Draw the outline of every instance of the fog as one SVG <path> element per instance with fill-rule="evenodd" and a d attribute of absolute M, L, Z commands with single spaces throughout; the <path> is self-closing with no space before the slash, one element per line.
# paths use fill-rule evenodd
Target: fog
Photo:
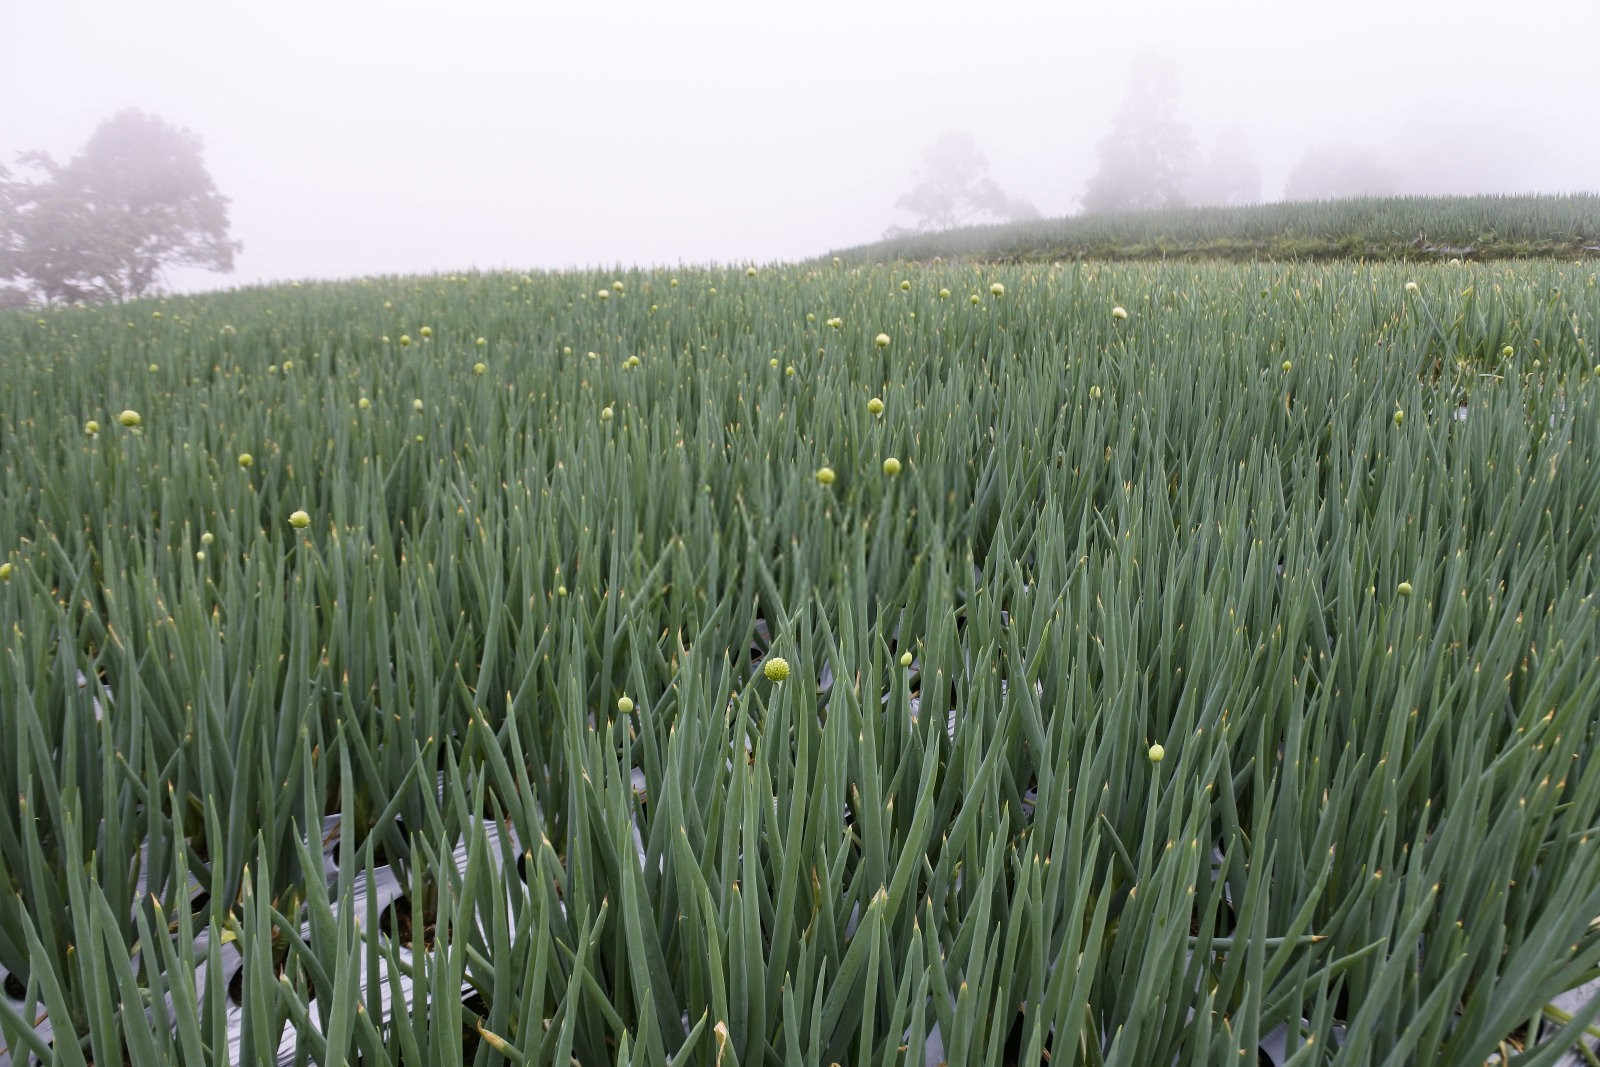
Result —
<path fill-rule="evenodd" d="M 1568 192 L 1600 189 L 1600 5 L 1594 0 L 1345 2 L 1315 13 L 1281 1 L 974 4 L 827 2 L 787 5 L 735 2 L 547 4 L 536 0 L 273 0 L 151 0 L 147 3 L 0 0 L 0 160 L 34 148 L 68 159 L 103 118 L 136 106 L 201 135 L 216 186 L 232 200 L 232 234 L 244 243 L 233 275 L 176 272 L 167 279 L 176 290 L 392 272 L 796 259 L 875 239 L 906 218 L 895 210 L 930 142 L 954 130 L 974 137 L 997 184 L 1049 216 L 1076 213 L 1133 70 L 1154 57 L 1173 71 L 1177 110 L 1203 158 L 1220 139 L 1253 152 L 1263 199 L 1279 199 L 1297 162 L 1319 148 L 1373 153 L 1403 192 Z"/>

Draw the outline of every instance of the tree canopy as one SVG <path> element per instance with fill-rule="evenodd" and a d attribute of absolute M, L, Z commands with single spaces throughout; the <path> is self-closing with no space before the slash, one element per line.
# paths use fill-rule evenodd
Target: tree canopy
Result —
<path fill-rule="evenodd" d="M 1109 133 L 1099 144 L 1099 168 L 1091 179 L 1083 198 L 1084 212 L 1093 214 L 1177 207 L 1186 204 L 1185 185 L 1189 178 L 1196 144 L 1189 128 L 1177 115 L 1177 75 L 1170 64 L 1148 59 L 1136 67 L 1123 102 Z"/>
<path fill-rule="evenodd" d="M 918 232 L 932 232 L 988 222 L 1001 222 L 1038 218 L 1040 213 L 1030 202 L 1006 193 L 988 174 L 989 163 L 972 134 L 964 132 L 949 132 L 937 139 L 925 150 L 916 185 L 896 200 L 896 207 L 911 214 L 915 220 L 911 227 L 892 227 L 887 236 Z"/>
<path fill-rule="evenodd" d="M 101 122 L 81 151 L 64 165 L 42 152 L 24 153 L 18 160 L 22 176 L 0 170 L 0 279 L 21 283 L 21 293 L 49 302 L 92 302 L 134 299 L 152 292 L 168 266 L 194 266 L 228 272 L 241 245 L 229 237 L 228 199 L 219 193 L 204 163 L 200 138 L 153 115 L 129 109 Z"/>
<path fill-rule="evenodd" d="M 1189 177 L 1185 187 L 1185 195 L 1189 204 L 1196 206 L 1238 206 L 1261 202 L 1261 169 L 1244 131 L 1236 127 L 1229 127 L 1218 133 L 1210 153 Z"/>
<path fill-rule="evenodd" d="M 1391 196 L 1400 193 L 1400 186 L 1394 174 L 1371 149 L 1347 144 L 1315 146 L 1304 154 L 1289 173 L 1285 186 L 1284 200 L 1310 200 L 1373 196 Z"/>

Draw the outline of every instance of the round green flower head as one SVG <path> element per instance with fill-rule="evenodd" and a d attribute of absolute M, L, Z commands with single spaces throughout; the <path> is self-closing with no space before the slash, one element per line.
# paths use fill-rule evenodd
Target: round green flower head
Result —
<path fill-rule="evenodd" d="M 291 526 L 296 529 L 306 529 L 310 524 L 311 520 L 309 514 L 304 510 L 296 510 L 289 516 L 288 521 Z"/>
<path fill-rule="evenodd" d="M 890 456 L 883 461 L 882 468 L 885 475 L 891 476 L 896 476 L 901 472 L 902 466 L 900 461 L 896 457 Z"/>
<path fill-rule="evenodd" d="M 790 671 L 790 665 L 784 658 L 775 656 L 767 659 L 762 672 L 768 680 L 777 683 L 781 683 L 789 677 Z"/>
<path fill-rule="evenodd" d="M 424 409 L 424 402 L 419 398 L 414 398 L 412 406 L 414 412 L 421 413 Z"/>
<path fill-rule="evenodd" d="M 119 422 L 123 427 L 132 428 L 139 428 L 142 424 L 142 417 L 139 412 L 131 409 L 124 409 L 117 417 Z"/>
<path fill-rule="evenodd" d="M 757 276 L 757 269 L 753 266 L 749 266 L 746 271 L 746 276 L 752 278 Z"/>
<path fill-rule="evenodd" d="M 1285 374 L 1291 371 L 1293 366 L 1292 362 L 1288 360 L 1284 360 L 1281 365 L 1281 369 Z"/>
<path fill-rule="evenodd" d="M 868 412 L 874 415 L 878 415 L 882 413 L 884 409 L 884 403 L 879 397 L 872 397 L 867 404 Z"/>
<path fill-rule="evenodd" d="M 909 291 L 911 288 L 911 284 L 909 280 L 902 280 L 899 285 L 900 291 Z"/>
<path fill-rule="evenodd" d="M 478 347 L 482 347 L 486 346 L 487 342 L 485 337 L 480 336 L 476 338 L 475 345 Z"/>
<path fill-rule="evenodd" d="M 402 334 L 399 339 L 399 344 L 403 347 L 408 347 L 411 343 L 411 337 L 407 334 Z"/>
<path fill-rule="evenodd" d="M 885 348 L 889 346 L 891 342 L 889 335 L 885 333 L 879 333 L 875 338 L 874 342 L 877 347 L 881 348 Z"/>
<path fill-rule="evenodd" d="M 427 339 L 431 338 L 433 332 L 430 326 L 424 325 L 420 328 L 419 332 L 422 338 Z"/>
<path fill-rule="evenodd" d="M 237 458 L 237 462 L 240 467 L 244 469 L 250 468 L 253 463 L 253 456 L 247 452 L 241 452 Z"/>
<path fill-rule="evenodd" d="M 13 565 L 9 562 L 4 563 L 0 563 L 0 581 L 9 581 L 13 573 Z"/>
<path fill-rule="evenodd" d="M 1411 596 L 1414 590 L 1412 584 L 1407 581 L 1403 581 L 1398 584 L 1397 589 L 1398 596 L 1406 597 Z"/>
<path fill-rule="evenodd" d="M 904 651 L 899 658 L 899 662 L 902 667 L 908 668 L 912 665 L 913 659 L 913 654 L 909 651 Z"/>
<path fill-rule="evenodd" d="M 602 408 L 600 415 L 601 421 L 610 421 L 614 416 L 614 409 L 609 405 Z"/>
<path fill-rule="evenodd" d="M 486 373 L 487 368 L 486 364 L 480 361 L 475 363 L 473 367 L 473 371 L 474 375 L 481 376 Z"/>
<path fill-rule="evenodd" d="M 1500 355 L 1504 358 L 1513 358 L 1515 351 L 1512 345 L 1506 344 L 1501 350 Z"/>
<path fill-rule="evenodd" d="M 1405 285 L 1405 291 L 1408 293 L 1414 294 L 1418 292 L 1419 288 L 1418 284 L 1413 281 L 1408 281 Z"/>
<path fill-rule="evenodd" d="M 1114 306 L 1111 313 L 1114 319 L 1125 320 L 1129 317 L 1127 312 L 1122 306 Z"/>
<path fill-rule="evenodd" d="M 100 430 L 100 424 L 95 420 L 91 419 L 86 421 L 84 428 L 85 433 L 91 437 L 97 435 Z"/>
<path fill-rule="evenodd" d="M 363 396 L 358 399 L 358 408 L 362 410 L 368 410 L 370 407 L 370 401 L 368 397 Z"/>
<path fill-rule="evenodd" d="M 951 292 L 948 288 L 941 288 L 938 293 L 938 298 L 942 300 L 950 298 Z"/>
<path fill-rule="evenodd" d="M 1165 753 L 1164 747 L 1158 743 L 1151 745 L 1148 751 L 1148 758 L 1153 763 L 1159 763 L 1164 759 Z"/>
<path fill-rule="evenodd" d="M 1405 418 L 1405 414 L 1403 410 L 1398 409 L 1394 412 L 1393 421 L 1396 426 L 1399 426 L 1403 424 Z"/>
<path fill-rule="evenodd" d="M 1002 283 L 996 282 L 991 285 L 990 290 L 992 296 L 997 297 L 1004 297 L 1005 289 Z"/>
<path fill-rule="evenodd" d="M 618 712 L 625 715 L 631 713 L 634 709 L 634 703 L 632 699 L 626 695 L 622 695 L 617 701 L 616 705 Z"/>
<path fill-rule="evenodd" d="M 981 304 L 981 297 L 976 293 L 972 293 L 969 298 L 970 303 L 975 306 Z"/>
<path fill-rule="evenodd" d="M 815 474 L 815 478 L 820 485 L 829 486 L 835 482 L 836 475 L 833 469 L 827 466 L 823 466 L 818 469 Z"/>

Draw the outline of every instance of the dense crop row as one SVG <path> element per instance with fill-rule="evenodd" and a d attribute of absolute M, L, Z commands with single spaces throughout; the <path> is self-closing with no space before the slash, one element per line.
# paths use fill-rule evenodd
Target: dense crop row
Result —
<path fill-rule="evenodd" d="M 1600 965 L 1600 524 L 1600 301 L 1593 266 L 945 268 L 397 278 L 0 317 L 0 792 L 18 801 L 0 809 L 0 1044 L 62 1063 L 194 1063 L 291 1055 L 337 1063 L 1028 1063 L 1247 1062 L 1273 1033 L 1299 1063 L 1467 1063 L 1526 1047 L 1549 1063 L 1590 1019 L 1561 1026 L 1543 1007 Z"/>
<path fill-rule="evenodd" d="M 1534 257 L 1600 257 L 1600 195 L 1358 198 L 1332 201 L 1275 203 L 1237 207 L 1209 207 L 1085 216 L 976 227 L 890 239 L 838 253 L 847 262 L 953 257 L 994 262 L 1030 262 L 1088 258 L 1100 260 L 1158 260 L 1178 258 L 1302 261 L 1320 259 L 1410 260 L 1442 262 L 1455 257 L 1480 260 Z"/>

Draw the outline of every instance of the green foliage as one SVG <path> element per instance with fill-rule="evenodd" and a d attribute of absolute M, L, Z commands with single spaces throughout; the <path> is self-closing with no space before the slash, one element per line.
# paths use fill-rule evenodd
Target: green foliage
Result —
<path fill-rule="evenodd" d="M 1600 194 L 1563 196 L 1401 197 L 1198 208 L 1069 217 L 1039 222 L 965 228 L 937 234 L 900 237 L 833 253 L 851 263 L 943 258 L 1013 263 L 1084 259 L 1106 261 L 1129 260 L 1200 259 L 1305 261 L 1325 259 L 1439 261 L 1567 256 L 1592 257 L 1600 250 Z"/>
<path fill-rule="evenodd" d="M 0 660 L 0 825 L 0 964 L 18 983 L 0 1006 L 0 1043 L 66 1063 L 135 1063 L 270 1061 L 281 1043 L 318 1063 L 920 1063 L 930 1048 L 954 1063 L 1235 1063 L 1281 1026 L 1297 1063 L 1477 1063 L 1496 1050 L 1548 1064 L 1592 1019 L 1542 1028 L 1544 1006 L 1600 964 L 1600 708 L 1599 297 L 1593 268 L 1540 263 L 1494 266 L 828 267 L 656 274 L 396 278 L 0 316 Z"/>

